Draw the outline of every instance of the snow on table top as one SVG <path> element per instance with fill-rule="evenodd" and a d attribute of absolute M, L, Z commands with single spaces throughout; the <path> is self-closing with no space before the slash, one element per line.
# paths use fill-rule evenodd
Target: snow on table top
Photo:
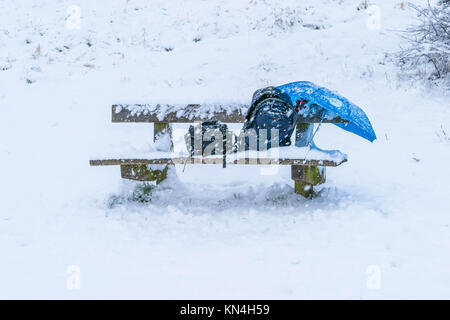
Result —
<path fill-rule="evenodd" d="M 199 118 L 206 118 L 210 115 L 215 113 L 226 112 L 226 114 L 230 115 L 234 113 L 239 113 L 245 115 L 249 106 L 245 104 L 234 102 L 230 102 L 226 103 L 214 103 L 192 104 L 116 104 L 115 111 L 116 115 L 124 109 L 130 112 L 130 116 L 153 114 L 160 120 L 162 120 L 170 113 L 176 113 L 177 117 L 185 116 L 190 119 Z"/>

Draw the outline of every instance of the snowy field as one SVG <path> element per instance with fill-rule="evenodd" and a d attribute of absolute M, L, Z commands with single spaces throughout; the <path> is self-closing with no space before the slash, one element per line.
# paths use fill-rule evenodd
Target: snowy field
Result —
<path fill-rule="evenodd" d="M 359 0 L 280 0 L 100 1 L 79 0 L 1 1 L 0 6 L 0 107 L 2 117 L 0 151 L 2 174 L 0 185 L 0 298 L 158 298 L 213 299 L 217 298 L 260 299 L 335 298 L 345 299 L 450 298 L 450 139 L 450 94 L 441 86 L 400 80 L 398 68 L 388 58 L 402 43 L 397 31 L 414 22 L 414 13 L 398 0 L 370 0 L 379 10 L 379 25 L 372 25 Z M 184 172 L 177 166 L 178 178 L 172 177 L 155 191 L 151 204 L 125 203 L 109 207 L 112 196 L 128 194 L 136 183 L 120 179 L 119 167 L 89 167 L 89 158 L 132 147 L 138 149 L 150 147 L 153 129 L 151 124 L 111 124 L 110 115 L 112 103 L 240 101 L 249 104 L 254 89 L 306 79 L 339 92 L 364 109 L 371 121 L 378 138 L 373 144 L 331 125 L 323 125 L 314 139 L 318 147 L 346 152 L 350 161 L 336 168 L 327 168 L 327 181 L 318 197 L 308 201 L 294 194 L 289 167 L 281 168 L 275 176 L 262 175 L 258 167 L 187 166 Z M 82 10 L 80 20 L 69 8 L 73 4 Z"/>

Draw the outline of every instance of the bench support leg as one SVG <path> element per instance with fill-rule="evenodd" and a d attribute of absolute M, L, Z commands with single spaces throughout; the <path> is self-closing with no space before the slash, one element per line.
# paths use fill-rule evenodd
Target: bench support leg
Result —
<path fill-rule="evenodd" d="M 169 170 L 173 170 L 175 169 L 173 165 L 163 164 L 165 165 L 121 165 L 121 178 L 140 181 L 154 181 L 158 184 L 165 180 L 167 178 Z M 169 123 L 162 122 L 160 123 L 154 123 L 154 142 L 157 150 L 169 152 L 173 149 L 173 145 L 171 133 L 171 127 Z"/>
<path fill-rule="evenodd" d="M 314 193 L 313 186 L 324 183 L 326 179 L 325 167 L 311 166 L 291 165 L 291 176 L 295 183 L 294 188 L 296 194 L 299 194 L 307 198 L 313 197 Z M 297 123 L 296 126 L 295 145 L 298 147 L 308 147 L 312 144 L 313 132 L 314 125 L 310 123 Z"/>
<path fill-rule="evenodd" d="M 159 123 L 154 123 L 154 142 L 156 146 L 156 149 L 160 151 L 169 152 L 173 150 L 172 133 L 172 129 L 170 124 L 166 122 L 157 122 Z"/>
<path fill-rule="evenodd" d="M 169 152 L 173 150 L 172 133 L 172 129 L 170 124 L 166 122 L 159 122 L 154 124 L 154 141 L 157 150 Z M 175 167 L 171 165 L 148 165 L 147 168 L 146 177 L 149 179 L 145 181 L 154 181 L 158 184 L 166 179 L 168 174 L 168 170 L 175 170 Z"/>
<path fill-rule="evenodd" d="M 294 187 L 295 193 L 301 195 L 306 198 L 308 198 L 312 197 L 314 193 L 313 186 L 313 185 L 307 183 L 302 181 L 294 181 Z"/>
<path fill-rule="evenodd" d="M 305 197 L 310 197 L 314 195 L 313 186 L 325 183 L 326 179 L 326 174 L 325 167 L 311 166 L 291 165 L 291 176 L 295 183 L 294 187 L 295 193 L 299 194 Z"/>
<path fill-rule="evenodd" d="M 298 147 L 307 147 L 311 142 L 312 144 L 312 138 L 314 125 L 310 123 L 297 123 L 296 126 L 295 141 L 295 145 Z"/>
<path fill-rule="evenodd" d="M 167 178 L 167 174 L 169 167 L 168 165 L 163 165 L 161 170 L 156 170 L 152 169 L 150 165 L 144 165 L 121 165 L 121 178 L 139 181 L 154 181 L 158 184 Z"/>

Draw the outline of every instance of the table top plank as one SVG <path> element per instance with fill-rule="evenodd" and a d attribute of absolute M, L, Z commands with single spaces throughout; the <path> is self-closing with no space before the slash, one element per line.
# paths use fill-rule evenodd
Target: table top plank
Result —
<path fill-rule="evenodd" d="M 169 104 L 116 104 L 112 105 L 112 123 L 140 122 L 155 123 L 161 122 L 178 123 L 187 123 L 199 121 L 205 121 L 214 120 L 226 123 L 243 123 L 249 106 L 244 104 L 187 104 L 183 105 Z M 348 121 L 334 115 L 327 115 L 323 117 L 322 113 L 318 113 L 306 117 L 302 117 L 298 122 L 309 123 L 346 123 Z"/>

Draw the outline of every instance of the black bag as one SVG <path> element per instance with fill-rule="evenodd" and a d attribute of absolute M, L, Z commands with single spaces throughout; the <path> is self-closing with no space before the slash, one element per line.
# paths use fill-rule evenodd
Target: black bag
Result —
<path fill-rule="evenodd" d="M 271 129 L 278 129 L 279 137 L 279 146 L 288 146 L 292 144 L 290 139 L 295 128 L 297 120 L 297 112 L 288 95 L 275 87 L 267 87 L 256 91 L 253 96 L 252 102 L 245 119 L 243 130 L 255 129 L 257 137 L 257 146 L 258 150 L 262 150 L 260 145 L 259 130 L 263 129 L 267 129 L 267 149 L 271 148 Z M 245 142 L 246 149 L 249 149 L 249 142 L 247 138 Z M 261 141 L 261 143 L 266 143 L 265 141 Z"/>
<path fill-rule="evenodd" d="M 196 126 L 190 125 L 186 139 L 186 142 L 189 143 L 188 150 L 191 156 L 199 155 L 206 156 L 219 154 L 216 152 L 220 152 L 223 156 L 223 168 L 227 167 L 226 166 L 227 140 L 228 128 L 227 130 L 227 125 L 222 123 L 218 121 L 209 121 L 205 122 L 202 122 L 200 126 Z M 195 138 L 201 139 L 201 150 L 195 150 Z M 213 150 L 207 150 L 209 154 L 205 154 L 205 149 L 208 147 Z M 215 134 L 219 131 L 221 134 L 220 138 Z"/>

